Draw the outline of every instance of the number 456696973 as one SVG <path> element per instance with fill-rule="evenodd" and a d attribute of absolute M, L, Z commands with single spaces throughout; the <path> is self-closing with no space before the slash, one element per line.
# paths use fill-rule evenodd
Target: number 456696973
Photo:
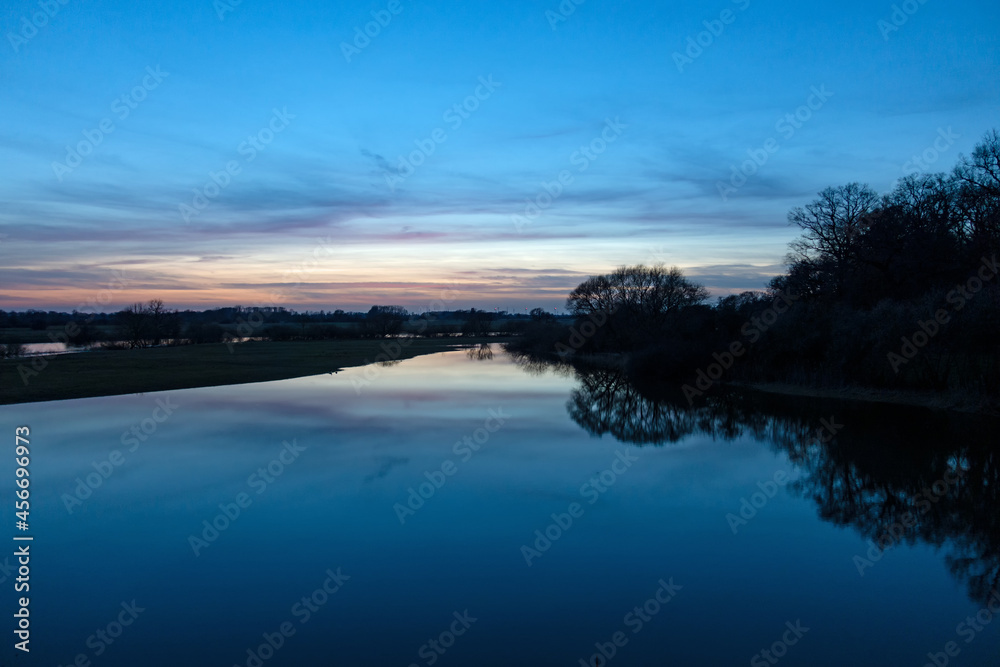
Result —
<path fill-rule="evenodd" d="M 27 523 L 30 505 L 28 501 L 30 493 L 29 488 L 29 474 L 28 467 L 30 460 L 29 440 L 30 430 L 27 426 L 16 427 L 15 435 L 16 439 L 16 447 L 15 451 L 17 468 L 15 473 L 17 478 L 16 483 L 19 488 L 16 493 L 18 500 L 16 504 L 16 515 L 20 522 Z"/>

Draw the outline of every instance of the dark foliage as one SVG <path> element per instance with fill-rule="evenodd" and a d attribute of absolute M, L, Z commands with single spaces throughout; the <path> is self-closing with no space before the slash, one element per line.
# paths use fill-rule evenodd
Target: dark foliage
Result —
<path fill-rule="evenodd" d="M 787 218 L 803 235 L 791 244 L 787 272 L 771 280 L 766 290 L 722 297 L 713 307 L 702 305 L 707 293 L 676 270 L 659 267 L 623 267 L 610 274 L 589 278 L 568 295 L 567 308 L 579 319 L 570 327 L 533 319 L 515 347 L 525 352 L 563 356 L 612 352 L 627 353 L 629 370 L 635 377 L 668 378 L 691 383 L 704 373 L 703 385 L 728 380 L 864 385 L 877 388 L 959 391 L 995 395 L 1000 392 L 1000 266 L 1000 135 L 994 130 L 950 174 L 911 175 L 901 180 L 889 194 L 879 196 L 866 185 L 855 183 L 824 189 L 812 203 L 792 209 Z"/>

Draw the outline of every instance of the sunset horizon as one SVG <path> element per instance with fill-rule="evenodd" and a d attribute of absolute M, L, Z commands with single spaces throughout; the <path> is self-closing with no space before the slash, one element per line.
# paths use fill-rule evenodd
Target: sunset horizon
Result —
<path fill-rule="evenodd" d="M 82 37 L 103 20 L 72 2 L 36 27 L 31 10 L 9 7 L 4 98 L 9 130 L 0 140 L 4 154 L 0 308 L 73 310 L 123 273 L 130 283 L 115 293 L 114 307 L 158 297 L 178 308 L 263 304 L 282 288 L 290 308 L 357 307 L 387 301 L 420 309 L 445 285 L 459 285 L 461 307 L 561 307 L 564 293 L 584 278 L 624 265 L 660 263 L 681 268 L 718 295 L 762 288 L 784 269 L 788 243 L 796 236 L 785 215 L 827 187 L 858 181 L 886 193 L 902 176 L 948 171 L 996 123 L 995 38 L 980 34 L 959 59 L 940 31 L 958 35 L 998 17 L 994 7 L 964 13 L 917 3 L 915 14 L 816 6 L 791 42 L 774 44 L 761 35 L 780 24 L 782 12 L 742 0 L 675 10 L 623 8 L 613 11 L 616 29 L 643 36 L 610 48 L 607 7 L 572 2 L 447 11 L 400 2 L 332 9 L 302 3 L 280 10 L 247 4 L 189 0 L 167 8 L 120 10 L 112 39 L 94 43 Z M 291 275 L 317 254 L 321 262 L 301 278 Z M 558 55 L 537 59 L 538 42 L 559 48 Z M 781 56 L 790 66 L 773 71 L 769 60 Z M 143 24 L 141 44 L 129 34 Z"/>
<path fill-rule="evenodd" d="M 8 446 L 0 474 L 10 558 L 0 561 L 7 613 L 0 665 L 100 667 L 453 667 L 678 665 L 682 667 L 996 667 L 1000 644 L 1000 513 L 1000 4 L 995 0 L 844 2 L 521 0 L 485 3 L 444 0 L 174 0 L 8 0 L 0 10 L 0 426 Z"/>

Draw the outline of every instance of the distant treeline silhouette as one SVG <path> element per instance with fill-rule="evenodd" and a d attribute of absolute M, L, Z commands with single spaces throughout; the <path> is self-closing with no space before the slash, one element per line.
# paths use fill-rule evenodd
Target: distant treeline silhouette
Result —
<path fill-rule="evenodd" d="M 727 296 L 708 306 L 706 291 L 673 268 L 632 266 L 586 280 L 569 295 L 567 307 L 577 318 L 570 328 L 539 312 L 513 347 L 533 354 L 565 357 L 626 352 L 632 374 L 678 381 L 689 396 L 703 394 L 717 382 L 740 381 L 866 386 L 880 388 L 956 391 L 994 395 L 1000 392 L 1000 266 L 1000 136 L 994 129 L 949 174 L 909 175 L 883 196 L 856 182 L 823 190 L 811 204 L 791 210 L 787 219 L 802 230 L 802 236 L 791 244 L 787 272 L 772 279 L 764 290 Z"/>
<path fill-rule="evenodd" d="M 111 313 L 94 313 L 29 310 L 22 312 L 0 311 L 0 356 L 17 356 L 20 343 L 39 340 L 83 346 L 97 344 L 113 349 L 130 349 L 164 345 L 218 343 L 249 338 L 279 341 L 382 338 L 402 335 L 433 336 L 482 336 L 500 333 L 518 333 L 530 319 L 528 315 L 470 309 L 415 314 L 398 305 L 373 306 L 366 312 L 350 312 L 339 309 L 299 312 L 281 307 L 226 307 L 201 311 L 168 309 L 161 299 L 132 304 L 120 311 Z M 24 329 L 37 335 L 24 336 Z M 8 354 L 4 343 L 8 343 L 12 352 Z"/>

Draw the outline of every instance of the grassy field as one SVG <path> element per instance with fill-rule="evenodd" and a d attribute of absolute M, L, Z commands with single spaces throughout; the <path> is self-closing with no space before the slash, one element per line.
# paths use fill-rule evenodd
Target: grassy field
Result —
<path fill-rule="evenodd" d="M 128 351 L 95 351 L 40 357 L 0 360 L 0 404 L 7 404 L 114 395 L 276 380 L 320 374 L 373 362 L 383 352 L 382 345 L 401 344 L 400 360 L 483 342 L 502 342 L 498 339 L 420 339 L 408 338 L 394 341 L 364 340 L 291 342 L 250 342 L 234 346 L 232 354 L 225 344 L 199 345 L 153 348 Z M 24 372 L 29 374 L 26 384 L 21 378 Z"/>

